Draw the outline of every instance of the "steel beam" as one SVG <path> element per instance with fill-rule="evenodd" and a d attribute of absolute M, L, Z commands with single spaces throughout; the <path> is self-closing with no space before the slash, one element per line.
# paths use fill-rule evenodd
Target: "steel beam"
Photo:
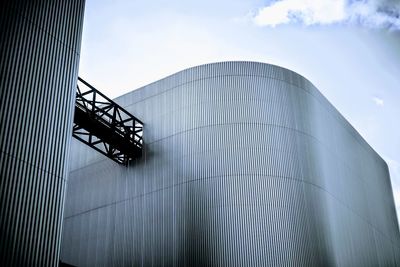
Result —
<path fill-rule="evenodd" d="M 82 79 L 78 78 L 73 131 L 73 136 L 77 139 L 118 163 L 125 165 L 130 161 L 141 157 L 143 145 L 143 123 L 123 108 Z"/>

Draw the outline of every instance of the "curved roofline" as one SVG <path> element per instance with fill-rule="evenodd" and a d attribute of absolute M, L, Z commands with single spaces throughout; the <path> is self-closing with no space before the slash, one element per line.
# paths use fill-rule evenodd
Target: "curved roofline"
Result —
<path fill-rule="evenodd" d="M 228 60 L 226 61 L 219 61 L 207 63 L 202 64 L 193 66 L 180 70 L 156 80 L 142 86 L 132 89 L 128 92 L 114 98 L 115 99 L 125 96 L 129 94 L 133 91 L 139 90 L 146 87 L 165 79 L 169 78 L 184 72 L 188 72 L 195 69 L 213 65 L 224 64 L 224 63 L 239 64 L 243 63 L 252 64 L 268 65 L 269 66 L 287 71 L 299 76 L 306 81 L 316 88 L 317 88 L 310 80 L 301 74 L 288 68 L 273 64 L 264 62 L 247 60 Z"/>
<path fill-rule="evenodd" d="M 208 63 L 203 64 L 190 67 L 176 72 L 138 88 L 134 89 L 129 92 L 115 98 L 116 102 L 118 98 L 122 98 L 137 91 L 138 92 L 145 88 L 153 85 L 167 79 L 185 72 L 189 72 L 196 69 L 200 68 L 204 68 L 207 66 L 217 65 L 226 63 L 227 64 L 255 64 L 271 66 L 271 67 L 289 72 L 300 77 L 314 88 L 317 93 L 317 96 L 311 92 L 308 92 L 315 97 L 317 97 L 321 100 L 325 101 L 329 104 L 327 108 L 335 110 L 339 116 L 338 117 L 343 123 L 347 124 L 347 128 L 356 138 L 360 143 L 360 141 L 367 145 L 383 162 L 387 165 L 387 164 L 383 159 L 355 128 L 323 94 L 319 90 L 312 82 L 302 75 L 294 71 L 284 67 L 268 63 L 255 61 L 237 60 L 231 61 L 220 61 Z"/>

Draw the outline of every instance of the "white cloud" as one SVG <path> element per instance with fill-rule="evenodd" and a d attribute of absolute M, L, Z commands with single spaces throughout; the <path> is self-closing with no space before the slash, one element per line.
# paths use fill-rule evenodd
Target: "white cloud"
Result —
<path fill-rule="evenodd" d="M 253 19 L 255 24 L 261 26 L 269 26 L 274 27 L 281 24 L 296 23 L 300 23 L 306 25 L 344 23 L 359 24 L 373 28 L 386 27 L 400 30 L 400 2 L 393 0 L 385 0 L 381 1 L 375 0 L 282 0 L 280 1 L 274 1 L 268 6 L 259 9 Z"/>
<path fill-rule="evenodd" d="M 377 106 L 383 106 L 384 104 L 384 100 L 378 97 L 373 97 L 372 99 Z"/>
<path fill-rule="evenodd" d="M 299 21 L 306 25 L 317 24 L 327 24 L 342 21 L 345 17 L 345 4 L 343 0 L 324 0 L 320 1 L 308 0 L 283 0 L 274 2 L 272 5 L 262 8 L 254 18 L 254 22 L 258 25 L 263 26 L 271 26 L 273 27 L 280 24 L 284 24 L 292 22 Z"/>

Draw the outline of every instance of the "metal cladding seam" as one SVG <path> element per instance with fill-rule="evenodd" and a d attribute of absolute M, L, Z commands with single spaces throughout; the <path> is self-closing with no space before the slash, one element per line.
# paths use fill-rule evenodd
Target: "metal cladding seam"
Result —
<path fill-rule="evenodd" d="M 145 156 L 125 169 L 77 142 L 72 142 L 70 181 L 68 185 L 62 249 L 62 261 L 79 266 L 394 266 L 400 264 L 399 252 L 400 240 L 394 203 L 387 165 L 354 129 L 309 81 L 292 71 L 268 64 L 252 62 L 220 62 L 190 68 L 138 89 L 116 99 L 118 103 L 144 122 Z"/>

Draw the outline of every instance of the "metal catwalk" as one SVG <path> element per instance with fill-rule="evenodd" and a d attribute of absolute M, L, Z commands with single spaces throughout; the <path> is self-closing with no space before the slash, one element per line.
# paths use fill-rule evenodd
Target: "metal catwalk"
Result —
<path fill-rule="evenodd" d="M 113 160 L 121 164 L 125 165 L 132 160 L 141 157 L 143 144 L 143 123 L 113 101 L 82 79 L 78 78 L 73 131 L 73 136 L 82 142 Z"/>

